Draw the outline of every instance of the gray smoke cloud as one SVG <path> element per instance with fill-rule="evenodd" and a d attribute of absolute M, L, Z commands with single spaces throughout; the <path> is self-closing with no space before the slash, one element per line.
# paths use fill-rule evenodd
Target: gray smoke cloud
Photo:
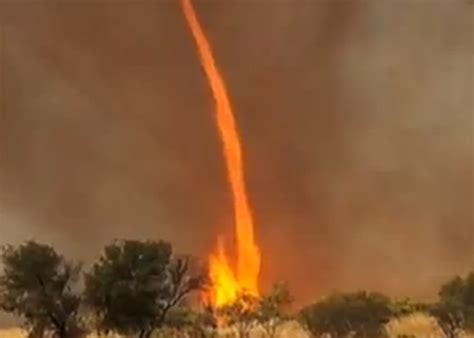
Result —
<path fill-rule="evenodd" d="M 288 280 L 301 304 L 333 290 L 374 289 L 396 296 L 432 297 L 442 280 L 474 268 L 473 225 L 474 154 L 473 143 L 473 4 L 468 1 L 353 1 L 305 0 L 281 1 L 214 1 L 197 1 L 197 7 L 232 96 L 244 144 L 248 187 L 254 207 L 263 254 L 263 280 L 265 287 L 275 280 Z M 218 234 L 232 235 L 232 210 L 218 136 L 214 126 L 212 99 L 177 1 L 145 2 L 36 2 L 1 2 L 0 220 L 1 242 L 18 242 L 31 238 L 52 243 L 69 256 L 89 261 L 98 255 L 102 246 L 115 238 L 164 238 L 173 242 L 177 250 L 203 257 L 211 250 Z"/>

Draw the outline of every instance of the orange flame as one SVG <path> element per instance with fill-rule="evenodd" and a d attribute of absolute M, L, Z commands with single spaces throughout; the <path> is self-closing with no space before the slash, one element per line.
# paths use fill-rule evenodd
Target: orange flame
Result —
<path fill-rule="evenodd" d="M 254 237 L 254 226 L 252 214 L 246 191 L 242 153 L 242 149 L 233 112 L 224 81 L 218 69 L 208 40 L 200 24 L 192 4 L 190 0 L 181 0 L 183 12 L 197 46 L 199 57 L 210 85 L 215 103 L 217 125 L 222 143 L 227 170 L 228 179 L 231 186 L 234 208 L 234 217 L 237 245 L 237 269 L 235 273 L 230 265 L 224 249 L 223 243 L 219 240 L 217 253 L 210 255 L 210 276 L 214 286 L 210 296 L 214 306 L 221 306 L 234 301 L 239 293 L 244 292 L 254 295 L 259 295 L 258 279 L 260 270 L 260 252 Z"/>

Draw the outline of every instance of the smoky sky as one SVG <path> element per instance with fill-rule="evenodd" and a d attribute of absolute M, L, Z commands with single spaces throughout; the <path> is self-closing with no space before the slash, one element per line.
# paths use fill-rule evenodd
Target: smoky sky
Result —
<path fill-rule="evenodd" d="M 196 1 L 196 8 L 211 42 L 231 96 L 243 141 L 247 185 L 254 209 L 263 259 L 263 286 L 278 280 L 287 280 L 300 304 L 335 290 L 372 289 L 396 296 L 433 297 L 441 280 L 474 269 L 473 200 L 474 179 L 473 114 L 473 3 L 462 0 L 381 1 L 271 0 Z M 1 94 L 0 129 L 0 242 L 17 243 L 30 238 L 52 244 L 70 257 L 88 262 L 97 257 L 103 245 L 116 238 L 165 239 L 173 242 L 175 250 L 205 258 L 221 233 L 232 239 L 232 207 L 218 135 L 214 124 L 213 101 L 177 1 L 37 1 L 0 2 Z"/>

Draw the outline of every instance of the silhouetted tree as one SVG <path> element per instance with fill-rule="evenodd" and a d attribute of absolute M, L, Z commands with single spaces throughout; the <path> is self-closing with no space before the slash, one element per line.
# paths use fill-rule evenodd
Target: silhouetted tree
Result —
<path fill-rule="evenodd" d="M 102 256 L 85 278 L 85 301 L 95 312 L 99 329 L 104 331 L 113 330 L 123 334 L 138 333 L 140 337 L 148 337 L 155 328 L 163 326 L 169 311 L 180 303 L 191 291 L 199 289 L 203 284 L 204 280 L 201 274 L 191 275 L 190 259 L 186 257 L 177 258 L 172 256 L 172 248 L 169 243 L 161 241 L 137 241 L 127 240 L 114 243 L 106 247 Z"/>
<path fill-rule="evenodd" d="M 227 304 L 215 309 L 215 313 L 222 325 L 233 327 L 237 330 L 237 334 L 239 338 L 246 338 L 250 336 L 250 332 L 257 323 L 257 315 L 259 298 L 244 292 L 239 295 L 237 299 L 231 303 Z"/>
<path fill-rule="evenodd" d="M 440 327 L 446 336 L 448 338 L 455 338 L 459 337 L 462 331 L 464 324 L 464 316 L 462 307 L 460 304 L 453 302 L 438 302 L 440 303 L 434 304 L 430 310 L 430 314 L 436 318 Z"/>
<path fill-rule="evenodd" d="M 266 331 L 267 336 L 271 337 L 275 336 L 277 327 L 288 318 L 284 311 L 285 306 L 290 304 L 292 300 L 288 289 L 286 285 L 282 283 L 276 283 L 268 294 L 261 296 L 255 296 L 242 292 L 234 302 L 225 305 L 214 310 L 216 318 L 220 321 L 221 325 L 232 327 L 236 329 L 238 337 L 243 338 L 249 337 L 252 329 L 259 326 Z"/>
<path fill-rule="evenodd" d="M 80 296 L 71 289 L 78 279 L 80 271 L 80 265 L 68 262 L 51 247 L 47 245 L 39 244 L 33 241 L 29 241 L 17 247 L 8 245 L 3 248 L 1 255 L 4 270 L 0 278 L 0 302 L 3 310 L 23 318 L 31 336 L 41 337 L 47 331 L 52 331 L 58 338 L 72 337 L 78 330 L 78 310 L 80 303 Z"/>
<path fill-rule="evenodd" d="M 330 334 L 332 338 L 344 337 L 348 336 L 370 338 L 380 337 L 384 335 L 384 325 L 389 321 L 392 314 L 390 300 L 386 297 L 378 293 L 356 292 L 358 293 L 340 294 L 335 294 L 319 302 L 309 306 L 303 309 L 300 314 L 300 319 L 305 328 L 315 336 L 320 336 L 326 334 Z"/>
<path fill-rule="evenodd" d="M 256 320 L 262 327 L 265 330 L 268 337 L 275 337 L 278 326 L 289 319 L 288 315 L 286 314 L 285 309 L 292 301 L 292 297 L 286 284 L 282 283 L 276 283 L 268 294 L 261 297 L 258 302 L 258 306 L 256 310 Z"/>
<path fill-rule="evenodd" d="M 437 320 L 444 333 L 450 338 L 458 337 L 463 329 L 474 330 L 474 272 L 471 272 L 466 278 L 456 277 L 441 286 L 439 293 L 439 302 L 431 307 L 430 312 Z"/>

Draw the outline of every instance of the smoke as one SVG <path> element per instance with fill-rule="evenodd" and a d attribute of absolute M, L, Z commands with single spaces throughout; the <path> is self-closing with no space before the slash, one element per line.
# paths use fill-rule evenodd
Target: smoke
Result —
<path fill-rule="evenodd" d="M 331 290 L 369 288 L 395 295 L 433 296 L 440 281 L 473 268 L 473 110 L 473 6 L 467 1 L 262 1 L 215 1 L 198 1 L 196 7 L 216 51 L 216 56 L 228 84 L 244 143 L 247 179 L 262 248 L 265 286 L 277 279 L 288 280 L 299 302 L 309 301 Z M 212 101 L 177 2 L 1 2 L 0 3 L 1 92 L 0 129 L 0 226 L 3 242 L 15 242 L 30 238 L 51 242 L 68 255 L 86 260 L 94 258 L 104 244 L 117 237 L 162 238 L 173 241 L 178 251 L 202 255 L 209 253 L 217 233 L 232 232 L 232 212 L 224 165 L 214 125 Z"/>

